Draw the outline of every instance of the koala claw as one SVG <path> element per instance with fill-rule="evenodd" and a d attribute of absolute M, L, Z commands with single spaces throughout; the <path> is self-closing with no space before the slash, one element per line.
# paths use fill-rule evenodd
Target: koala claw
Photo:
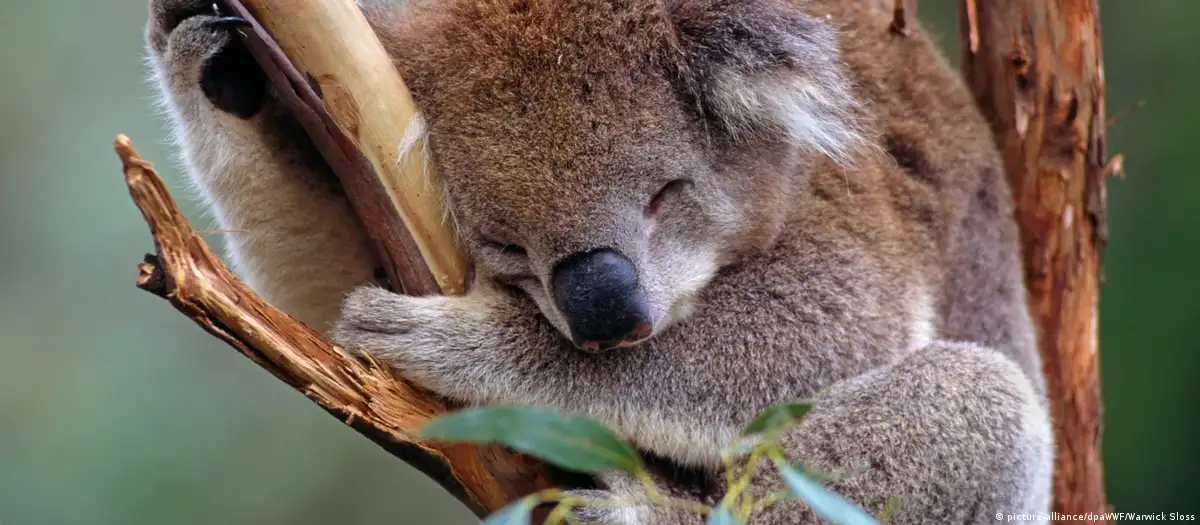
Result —
<path fill-rule="evenodd" d="M 215 17 L 204 20 L 203 23 L 208 26 L 214 28 L 223 28 L 232 29 L 251 26 L 251 23 L 247 20 L 241 17 L 233 16 L 222 16 L 220 17 Z"/>
<path fill-rule="evenodd" d="M 485 287 L 464 296 L 437 296 L 415 297 L 396 294 L 380 288 L 367 286 L 351 292 L 344 301 L 340 319 L 333 330 L 333 340 L 350 351 L 379 358 L 412 383 L 447 397 L 471 404 L 493 402 L 546 404 L 545 398 L 536 399 L 528 393 L 528 384 L 544 384 L 561 374 L 555 366 L 559 360 L 531 361 L 525 345 L 514 345 L 514 333 L 531 333 L 530 323 L 536 323 L 536 318 L 516 309 L 505 295 L 492 293 Z"/>
<path fill-rule="evenodd" d="M 236 38 L 229 38 L 229 33 L 237 29 L 250 26 L 250 22 L 239 16 L 206 17 L 200 24 L 211 31 L 226 33 L 226 41 L 219 51 L 209 58 L 203 69 L 200 81 L 201 88 L 210 102 L 219 109 L 242 118 L 249 118 L 257 114 L 265 103 L 267 95 L 267 78 L 243 42 Z"/>
<path fill-rule="evenodd" d="M 197 2 L 184 2 L 177 0 L 156 0 L 152 5 L 152 17 L 148 36 L 151 46 L 177 93 L 186 93 L 198 86 L 206 100 L 221 111 L 245 119 L 255 116 L 268 101 L 267 78 L 243 42 L 234 36 L 233 31 L 251 25 L 246 19 L 234 16 L 222 16 Z"/>

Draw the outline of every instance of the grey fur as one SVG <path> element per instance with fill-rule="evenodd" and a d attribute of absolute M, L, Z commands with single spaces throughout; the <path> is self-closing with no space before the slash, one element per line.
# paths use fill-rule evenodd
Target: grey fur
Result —
<path fill-rule="evenodd" d="M 342 314 L 332 334 L 345 346 L 384 358 L 409 380 L 461 402 L 537 404 L 585 413 L 611 426 L 642 449 L 713 478 L 704 490 L 663 478 L 668 491 L 712 503 L 721 494 L 718 453 L 756 412 L 775 402 L 816 396 L 817 409 L 784 440 L 793 459 L 824 470 L 867 464 L 870 469 L 833 487 L 874 513 L 893 495 L 903 504 L 893 523 L 984 522 L 999 513 L 1047 512 L 1052 448 L 1041 371 L 1024 297 L 1014 226 L 999 157 L 967 91 L 919 31 L 904 39 L 890 35 L 888 3 L 840 0 L 718 2 L 698 0 L 428 2 L 404 13 L 377 5 L 366 10 L 423 111 L 431 151 L 446 182 L 448 203 L 478 266 L 479 281 L 468 297 L 403 297 L 368 285 L 372 258 L 345 202 L 305 139 L 272 96 L 246 119 L 217 110 L 198 86 L 201 72 L 230 39 L 205 23 L 204 1 L 152 0 L 148 39 L 153 65 L 189 171 L 223 227 L 250 230 L 228 238 L 232 259 L 251 285 L 283 308 L 322 328 Z M 547 289 L 552 266 L 568 254 L 599 247 L 617 248 L 635 263 L 655 320 L 655 335 L 636 347 L 592 354 L 574 348 Z M 591 524 L 700 524 L 701 518 L 641 508 L 587 514 Z M 817 522 L 802 505 L 788 502 L 754 521 L 763 525 Z M 669 196 L 660 217 L 642 213 L 651 196 L 668 181 L 690 181 Z M 607 494 L 636 498 L 641 486 L 617 474 L 600 477 Z M 780 482 L 765 474 L 755 490 L 772 491 Z"/>

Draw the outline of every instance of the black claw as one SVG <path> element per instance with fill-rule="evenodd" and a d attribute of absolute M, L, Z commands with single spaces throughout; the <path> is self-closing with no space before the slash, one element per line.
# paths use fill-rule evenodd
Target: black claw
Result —
<path fill-rule="evenodd" d="M 247 20 L 241 17 L 233 16 L 225 16 L 205 20 L 205 24 L 214 28 L 225 28 L 230 29 L 244 27 L 250 27 L 251 23 Z"/>

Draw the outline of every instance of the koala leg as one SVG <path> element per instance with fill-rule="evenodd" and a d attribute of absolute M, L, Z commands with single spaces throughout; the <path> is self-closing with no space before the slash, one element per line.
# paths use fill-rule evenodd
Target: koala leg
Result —
<path fill-rule="evenodd" d="M 994 350 L 969 344 L 937 342 L 891 365 L 838 383 L 816 397 L 815 406 L 803 423 L 780 441 L 792 461 L 821 473 L 866 466 L 866 471 L 828 486 L 876 516 L 895 498 L 889 523 L 897 525 L 932 523 L 995 523 L 997 514 L 1049 513 L 1053 447 L 1050 423 L 1040 399 L 1018 366 Z M 775 506 L 754 523 L 773 524 L 820 523 L 803 504 L 790 502 Z M 764 489 L 777 490 L 783 486 L 771 475 L 762 481 Z"/>
<path fill-rule="evenodd" d="M 151 0 L 147 38 L 154 80 L 162 93 L 162 105 L 173 121 L 173 134 L 190 177 L 222 229 L 230 263 L 250 286 L 272 303 L 319 330 L 328 330 L 337 318 L 344 295 L 356 286 L 371 281 L 375 267 L 369 242 L 334 177 L 302 129 L 282 104 L 243 44 L 231 33 L 246 23 L 240 19 L 218 16 L 209 0 Z"/>
<path fill-rule="evenodd" d="M 815 398 L 815 407 L 803 423 L 780 440 L 789 460 L 814 471 L 829 473 L 844 469 L 868 469 L 827 486 L 875 516 L 891 507 L 889 524 L 964 523 L 995 523 L 997 514 L 1045 514 L 1049 512 L 1052 459 L 1052 439 L 1049 420 L 1034 390 L 1016 364 L 990 349 L 967 344 L 935 343 L 892 365 L 836 384 Z M 705 519 L 692 512 L 643 505 L 619 509 L 583 509 L 578 514 L 587 525 L 701 525 Z M 803 502 L 777 503 L 751 520 L 754 525 L 824 524 Z M 607 491 L 590 491 L 589 496 L 642 501 L 645 493 L 639 482 L 624 474 L 608 474 L 600 478 Z M 752 488 L 759 497 L 785 488 L 773 469 L 764 462 Z M 703 497 L 690 496 L 667 484 L 663 491 L 713 505 L 724 495 L 724 484 Z"/>

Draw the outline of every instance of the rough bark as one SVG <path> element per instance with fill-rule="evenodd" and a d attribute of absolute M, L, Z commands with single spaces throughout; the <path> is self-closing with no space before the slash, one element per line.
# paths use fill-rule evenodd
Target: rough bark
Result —
<path fill-rule="evenodd" d="M 1097 0 L 960 0 L 964 71 L 980 107 L 989 119 L 1010 179 L 1022 241 L 1029 303 L 1039 331 L 1039 345 L 1047 379 L 1056 445 L 1053 511 L 1068 515 L 1106 512 L 1100 449 L 1102 412 L 1098 367 L 1098 300 L 1102 250 L 1106 237 L 1105 179 L 1110 170 L 1106 170 L 1104 84 Z"/>

